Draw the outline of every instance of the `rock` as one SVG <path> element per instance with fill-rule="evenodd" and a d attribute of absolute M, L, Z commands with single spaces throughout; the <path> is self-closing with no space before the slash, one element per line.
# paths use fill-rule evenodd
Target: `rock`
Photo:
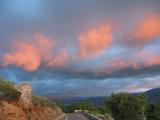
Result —
<path fill-rule="evenodd" d="M 28 107 L 32 107 L 32 86 L 30 84 L 26 83 L 22 83 L 18 85 L 15 85 L 15 87 L 20 93 L 21 91 L 21 95 L 19 101 L 24 104 L 24 105 Z"/>

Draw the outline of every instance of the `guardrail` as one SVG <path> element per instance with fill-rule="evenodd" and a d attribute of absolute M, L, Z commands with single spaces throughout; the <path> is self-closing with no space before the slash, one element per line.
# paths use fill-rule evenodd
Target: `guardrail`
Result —
<path fill-rule="evenodd" d="M 68 120 L 68 117 L 65 113 L 55 118 L 55 120 Z"/>
<path fill-rule="evenodd" d="M 68 120 L 68 115 L 66 113 L 64 120 Z"/>
<path fill-rule="evenodd" d="M 103 120 L 94 115 L 86 112 L 81 112 L 89 118 L 93 120 Z"/>

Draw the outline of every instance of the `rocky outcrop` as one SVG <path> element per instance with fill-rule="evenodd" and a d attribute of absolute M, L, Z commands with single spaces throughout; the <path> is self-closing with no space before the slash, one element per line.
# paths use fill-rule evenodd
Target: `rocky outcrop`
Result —
<path fill-rule="evenodd" d="M 20 93 L 21 91 L 21 95 L 19 101 L 20 102 L 24 104 L 26 105 L 24 106 L 32 107 L 32 86 L 27 83 L 22 83 L 18 85 L 15 85 L 15 87 Z"/>

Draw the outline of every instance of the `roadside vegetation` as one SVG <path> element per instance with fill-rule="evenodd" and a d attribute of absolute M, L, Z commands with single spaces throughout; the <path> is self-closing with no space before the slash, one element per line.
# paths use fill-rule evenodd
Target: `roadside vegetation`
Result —
<path fill-rule="evenodd" d="M 2 78 L 0 78 L 0 99 L 2 100 L 6 100 L 10 101 L 19 100 L 19 98 L 21 94 L 21 93 L 14 88 L 14 84 Z"/>
<path fill-rule="evenodd" d="M 160 120 L 160 105 L 156 104 L 150 104 L 152 105 L 148 105 L 146 113 L 147 119 L 148 120 Z"/>
<path fill-rule="evenodd" d="M 36 95 L 33 95 L 32 98 L 33 105 L 40 105 L 44 107 L 55 107 L 56 104 L 52 101 L 45 97 Z"/>
<path fill-rule="evenodd" d="M 103 119 L 110 118 L 111 120 L 111 115 L 114 120 L 152 120 L 160 120 L 160 105 L 154 104 L 149 104 L 147 98 L 147 96 L 143 94 L 138 95 L 134 95 L 126 93 L 115 93 L 117 94 L 113 94 L 110 96 L 106 97 L 103 106 L 97 106 L 93 105 L 90 101 L 86 101 L 74 104 L 68 105 L 61 105 L 62 110 L 67 113 L 74 112 L 74 110 L 78 110 L 87 111 L 90 113 L 95 115 L 100 118 L 105 118 Z"/>

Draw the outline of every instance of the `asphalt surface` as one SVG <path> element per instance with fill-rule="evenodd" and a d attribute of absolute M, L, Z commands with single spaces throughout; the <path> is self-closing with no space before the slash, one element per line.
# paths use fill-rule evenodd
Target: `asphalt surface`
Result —
<path fill-rule="evenodd" d="M 78 113 L 69 113 L 71 114 L 66 114 L 68 115 L 68 119 L 66 120 L 89 120 L 85 115 Z"/>

